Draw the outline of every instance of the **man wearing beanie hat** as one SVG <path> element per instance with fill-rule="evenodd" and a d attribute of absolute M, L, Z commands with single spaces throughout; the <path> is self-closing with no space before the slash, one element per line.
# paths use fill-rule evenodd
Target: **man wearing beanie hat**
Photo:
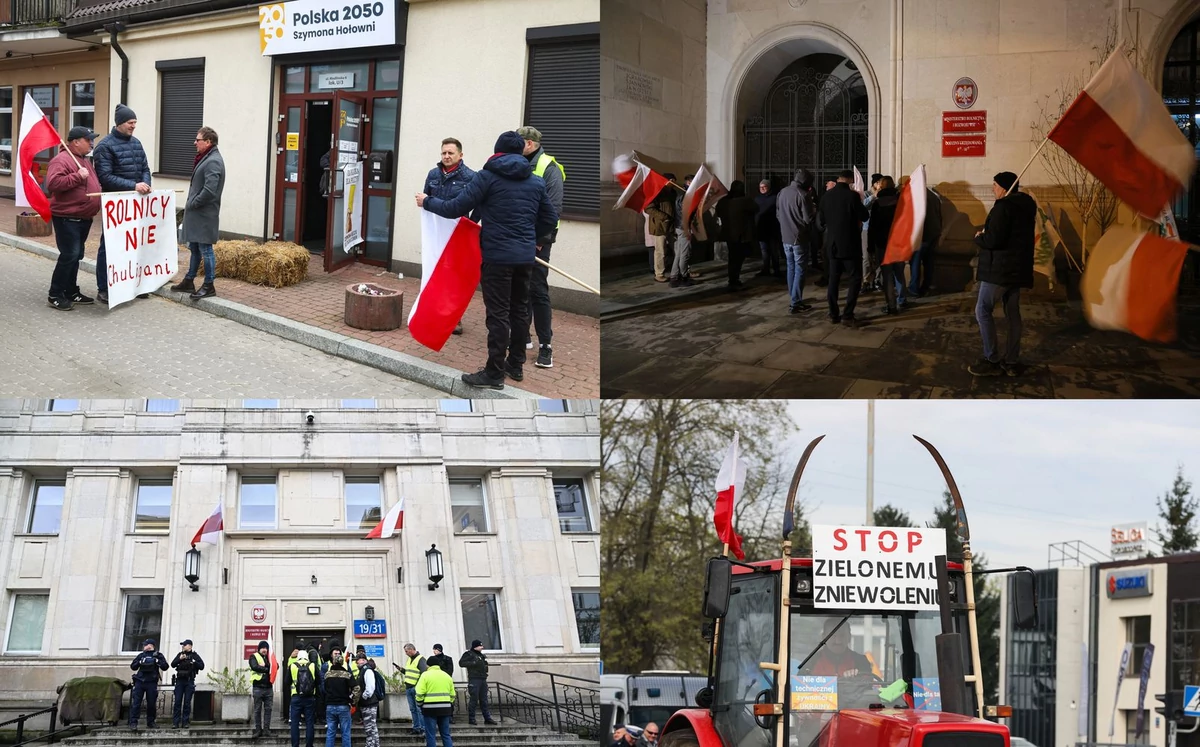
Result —
<path fill-rule="evenodd" d="M 535 365 L 542 368 L 553 367 L 552 348 L 552 312 L 549 299 L 548 278 L 549 269 L 538 263 L 533 269 L 530 290 L 530 305 L 532 321 L 538 336 L 539 350 Z M 533 126 L 523 126 L 516 131 L 524 140 L 523 154 L 534 167 L 533 175 L 544 180 L 548 197 L 558 213 L 562 211 L 565 170 L 553 157 L 546 153 L 541 144 L 542 134 Z M 537 257 L 549 263 L 551 249 L 556 239 L 559 226 L 557 222 L 553 231 L 546 236 L 539 236 Z M 532 347 L 531 331 L 526 327 L 527 349 Z"/>
<path fill-rule="evenodd" d="M 776 215 L 782 238 L 789 298 L 789 313 L 796 314 L 810 311 L 813 307 L 803 301 L 803 288 L 805 280 L 805 268 L 809 264 L 815 216 L 815 208 L 808 190 L 803 187 L 812 181 L 812 174 L 805 169 L 798 169 L 789 185 L 779 192 L 776 202 Z"/>
<path fill-rule="evenodd" d="M 167 671 L 169 665 L 163 654 L 155 650 L 156 640 L 146 639 L 143 643 L 143 650 L 131 663 L 133 686 L 130 705 L 129 728 L 136 731 L 140 715 L 143 699 L 145 699 L 147 728 L 155 729 L 156 717 L 157 691 L 161 671 Z"/>
<path fill-rule="evenodd" d="M 481 222 L 480 245 L 482 256 L 481 279 L 488 333 L 488 358 L 484 368 L 473 374 L 463 374 L 462 379 L 467 385 L 502 390 L 506 376 L 516 381 L 522 380 L 529 315 L 529 287 L 540 237 L 552 234 L 559 215 L 548 196 L 544 181 L 533 176 L 533 165 L 523 156 L 524 140 L 515 131 L 501 133 L 495 145 L 495 153 L 462 192 L 449 201 L 417 193 L 416 205 L 445 218 L 456 218 L 470 214 Z"/>
<path fill-rule="evenodd" d="M 1033 288 L 1034 236 L 1037 208 L 1033 198 L 1019 190 L 1017 175 L 1011 172 L 1000 172 L 994 177 L 993 190 L 996 200 L 986 220 L 984 229 L 976 233 L 975 242 L 980 249 L 977 273 L 979 288 L 976 311 L 983 344 L 983 357 L 967 368 L 974 376 L 1016 376 L 1019 372 L 1020 338 L 1022 327 L 1019 304 L 1021 288 Z M 1008 330 L 1005 355 L 1000 357 L 993 311 L 998 302 L 1003 304 Z"/>
<path fill-rule="evenodd" d="M 47 168 L 45 183 L 49 198 L 55 237 L 59 255 L 52 277 L 48 297 L 48 305 L 59 310 L 69 310 L 76 304 L 93 304 L 93 299 L 83 294 L 78 285 L 79 262 L 83 258 L 85 245 L 94 217 L 100 211 L 100 197 L 87 195 L 100 192 L 99 181 L 91 161 L 84 156 L 91 150 L 95 133 L 85 127 L 73 127 L 68 134 L 66 148 L 52 158 Z"/>
<path fill-rule="evenodd" d="M 484 647 L 480 640 L 476 639 L 471 642 L 471 648 L 460 657 L 459 665 L 466 669 L 468 674 L 468 719 L 470 724 L 476 725 L 476 711 L 477 705 L 482 712 L 485 720 L 485 724 L 492 725 L 497 724 L 491 717 L 488 701 L 487 682 L 489 663 L 486 657 L 482 652 Z"/>
<path fill-rule="evenodd" d="M 146 154 L 139 140 L 133 136 L 137 121 L 136 114 L 126 105 L 118 103 L 114 116 L 114 126 L 109 135 L 98 143 L 93 152 L 93 159 L 101 188 L 103 192 L 136 192 L 144 195 L 151 191 L 151 175 Z M 104 304 L 108 304 L 108 267 L 104 237 L 102 231 L 96 266 L 98 298 Z M 149 294 L 139 294 L 138 298 L 147 298 Z"/>
<path fill-rule="evenodd" d="M 444 672 L 449 675 L 453 675 L 454 667 L 454 663 L 452 658 L 444 654 L 442 644 L 438 643 L 432 646 L 433 654 L 427 658 L 427 664 L 431 665 L 437 663 Z"/>
<path fill-rule="evenodd" d="M 269 643 L 265 641 L 259 641 L 257 652 L 250 657 L 249 664 L 252 671 L 251 679 L 252 685 L 252 710 L 254 715 L 255 729 L 250 738 L 254 739 L 264 736 L 269 736 L 273 693 L 272 663 L 269 657 Z"/>

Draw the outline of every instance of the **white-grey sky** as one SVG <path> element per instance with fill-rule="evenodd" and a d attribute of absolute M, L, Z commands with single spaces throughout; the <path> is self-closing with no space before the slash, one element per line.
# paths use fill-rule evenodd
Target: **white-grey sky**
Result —
<path fill-rule="evenodd" d="M 875 439 L 875 506 L 890 503 L 909 512 L 917 523 L 927 521 L 945 486 L 934 460 L 911 436 L 916 433 L 934 444 L 945 458 L 961 490 L 970 524 L 974 549 L 987 555 L 991 567 L 1019 565 L 1046 568 L 1049 543 L 1080 539 L 1107 553 L 1112 524 L 1147 520 L 1152 530 L 1158 518 L 1154 500 L 1170 487 L 1178 464 L 1183 464 L 1185 477 L 1200 478 L 1200 401 L 877 401 Z M 818 435 L 827 434 L 809 462 L 800 493 L 813 523 L 865 524 L 867 405 L 866 401 L 781 401 L 800 427 L 798 432 L 780 435 L 787 450 L 789 475 L 807 442 Z"/>

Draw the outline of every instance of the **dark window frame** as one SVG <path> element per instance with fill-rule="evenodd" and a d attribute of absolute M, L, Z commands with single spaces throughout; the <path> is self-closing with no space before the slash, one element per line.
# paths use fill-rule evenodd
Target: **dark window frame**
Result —
<path fill-rule="evenodd" d="M 159 114 L 157 168 L 152 175 L 190 179 L 195 154 L 194 145 L 194 134 L 203 126 L 205 65 L 205 57 L 155 61 L 155 67 L 159 74 Z M 186 139 L 183 134 L 186 130 L 193 134 L 193 139 Z M 196 73 L 200 73 L 197 90 Z M 188 121 L 180 122 L 183 117 L 189 117 Z M 198 103 L 198 116 L 194 110 Z M 193 119 L 196 126 L 190 126 Z"/>

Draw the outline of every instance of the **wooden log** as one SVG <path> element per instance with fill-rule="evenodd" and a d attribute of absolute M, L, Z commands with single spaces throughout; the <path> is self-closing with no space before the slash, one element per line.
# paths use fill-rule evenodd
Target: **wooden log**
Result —
<path fill-rule="evenodd" d="M 370 283 L 362 284 L 356 283 L 346 287 L 344 321 L 350 327 L 368 330 L 391 330 L 399 328 L 404 322 L 403 315 L 403 292 L 386 288 Z M 365 293 L 358 290 L 361 285 L 381 295 Z"/>
<path fill-rule="evenodd" d="M 44 221 L 39 214 L 34 213 L 29 215 L 19 214 L 16 217 L 16 230 L 18 236 L 27 237 L 41 237 L 50 236 L 52 232 L 52 228 L 51 224 Z"/>

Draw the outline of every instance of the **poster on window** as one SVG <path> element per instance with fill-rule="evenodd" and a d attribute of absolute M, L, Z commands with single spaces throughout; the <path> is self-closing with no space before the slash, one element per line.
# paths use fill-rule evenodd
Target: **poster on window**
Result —
<path fill-rule="evenodd" d="M 101 214 L 106 251 L 109 306 L 113 307 L 131 300 L 140 294 L 152 292 L 167 283 L 178 270 L 178 246 L 176 226 L 175 191 L 158 189 L 143 196 L 134 192 L 106 193 L 101 198 Z"/>
<path fill-rule="evenodd" d="M 363 184 L 363 162 L 359 161 L 343 167 L 344 180 L 345 210 L 344 249 L 348 251 L 353 247 L 363 242 L 362 220 Z"/>

